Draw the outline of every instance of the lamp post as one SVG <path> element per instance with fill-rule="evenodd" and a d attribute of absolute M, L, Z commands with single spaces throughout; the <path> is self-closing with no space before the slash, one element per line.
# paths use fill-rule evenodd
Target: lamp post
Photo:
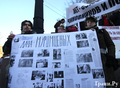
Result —
<path fill-rule="evenodd" d="M 44 32 L 43 25 L 44 21 L 43 16 L 43 0 L 35 0 L 35 7 L 34 16 L 34 20 L 33 24 L 34 26 L 34 30 L 39 34 L 45 33 Z"/>

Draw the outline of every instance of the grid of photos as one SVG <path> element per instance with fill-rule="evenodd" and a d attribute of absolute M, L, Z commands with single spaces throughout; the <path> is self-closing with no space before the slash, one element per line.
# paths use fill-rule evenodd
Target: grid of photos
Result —
<path fill-rule="evenodd" d="M 87 39 L 87 34 L 85 33 L 78 33 L 80 34 L 76 34 L 76 40 L 83 39 Z"/>
<path fill-rule="evenodd" d="M 76 33 L 73 38 L 74 38 L 75 49 L 71 48 L 72 46 L 72 42 L 70 47 L 69 48 L 66 46 L 62 48 L 60 47 L 53 47 L 49 49 L 50 48 L 41 47 L 37 49 L 21 49 L 21 53 L 18 59 L 17 55 L 11 55 L 10 67 L 13 68 L 17 65 L 18 68 L 21 72 L 15 72 L 20 74 L 17 75 L 18 78 L 16 83 L 21 84 L 22 87 L 26 85 L 27 85 L 27 82 L 32 84 L 28 84 L 33 88 L 81 88 L 82 86 L 81 82 L 80 81 L 82 76 L 83 80 L 84 78 L 90 79 L 85 76 L 91 75 L 92 80 L 101 78 L 102 80 L 104 77 L 103 70 L 101 69 L 91 69 L 93 68 L 92 64 L 94 63 L 94 58 L 92 53 L 92 49 L 90 52 L 86 49 L 90 47 L 89 41 L 87 37 L 87 33 L 83 33 Z M 10 74 L 9 77 L 9 84 L 13 83 L 12 82 L 12 80 L 14 76 Z M 77 82 L 74 80 L 78 78 L 79 78 L 78 81 L 80 82 Z M 22 72 L 23 70 L 24 72 L 23 74 Z M 85 52 L 81 51 L 84 50 Z M 86 48 L 85 50 L 83 49 Z M 26 80 L 29 79 L 28 81 Z M 69 41 L 71 41 L 70 39 Z M 12 85 L 8 85 L 10 86 Z"/>
<path fill-rule="evenodd" d="M 76 37 L 77 42 L 76 40 L 77 48 L 88 47 L 89 47 L 89 43 L 87 39 L 86 41 L 87 37 L 87 34 L 85 33 L 78 33 L 80 34 L 76 34 L 75 39 Z"/>

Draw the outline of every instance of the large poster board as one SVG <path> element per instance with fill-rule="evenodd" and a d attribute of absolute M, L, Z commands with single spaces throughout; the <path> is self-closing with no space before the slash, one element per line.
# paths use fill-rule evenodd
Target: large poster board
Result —
<path fill-rule="evenodd" d="M 66 33 L 46 34 L 40 34 L 20 35 L 16 35 L 12 42 L 12 46 L 11 57 L 9 73 L 9 80 L 8 84 L 9 88 L 99 88 L 97 87 L 102 88 L 104 87 L 100 84 L 105 83 L 104 74 L 102 66 L 100 53 L 96 32 L 91 30 L 87 30 L 89 31 L 85 31 Z"/>

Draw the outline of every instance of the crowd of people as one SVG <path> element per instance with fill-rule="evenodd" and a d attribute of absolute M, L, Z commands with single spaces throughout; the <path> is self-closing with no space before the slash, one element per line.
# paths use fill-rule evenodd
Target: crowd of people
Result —
<path fill-rule="evenodd" d="M 116 69 L 114 69 L 112 64 L 108 62 L 106 62 L 108 59 L 109 56 L 111 60 L 115 59 L 115 46 L 107 31 L 105 29 L 101 29 L 101 30 L 98 28 L 97 23 L 98 22 L 99 22 L 99 26 L 119 26 L 120 24 L 120 13 L 118 9 L 117 11 L 113 11 L 115 12 L 108 18 L 106 14 L 102 15 L 100 20 L 98 21 L 97 22 L 97 19 L 93 16 L 87 17 L 85 21 L 84 22 L 84 26 L 81 30 L 81 31 L 86 30 L 94 30 L 92 31 L 96 30 L 97 35 L 99 43 L 101 55 L 102 65 L 103 63 L 103 68 L 105 75 L 105 81 L 108 82 L 113 82 L 111 81 L 115 80 L 115 76 L 114 71 Z M 55 33 L 61 33 L 70 32 L 74 32 L 78 31 L 78 27 L 74 25 L 73 25 L 66 27 L 63 25 L 65 23 L 65 19 L 61 19 L 60 21 L 56 22 L 56 24 L 54 26 L 55 29 Z M 38 33 L 33 30 L 32 22 L 28 20 L 26 20 L 21 23 L 21 34 L 35 34 Z M 11 44 L 12 40 L 15 36 L 15 34 L 10 34 L 7 39 L 7 40 L 4 45 L 3 48 L 3 52 L 4 52 L 3 57 L 3 59 L 5 55 L 6 56 L 10 55 L 11 51 Z M 9 69 L 9 66 L 6 67 L 8 67 L 7 70 Z M 6 84 L 6 88 L 7 88 L 7 82 Z M 8 77 L 5 78 L 8 79 Z M 106 50 L 107 48 L 107 52 Z"/>
<path fill-rule="evenodd" d="M 97 20 L 98 24 L 98 26 L 120 26 L 120 10 L 116 10 L 111 13 L 110 14 L 112 15 L 106 14 L 101 15 L 101 17 L 98 17 L 101 19 Z M 74 24 L 75 25 L 66 26 L 66 27 L 62 25 L 65 23 L 65 19 L 61 19 L 60 21 L 56 22 L 55 26 L 54 24 L 55 32 L 56 33 L 71 32 L 73 32 L 78 31 L 78 27 Z M 80 22 L 80 30 L 84 30 L 86 25 L 85 21 L 81 21 L 83 22 Z"/>

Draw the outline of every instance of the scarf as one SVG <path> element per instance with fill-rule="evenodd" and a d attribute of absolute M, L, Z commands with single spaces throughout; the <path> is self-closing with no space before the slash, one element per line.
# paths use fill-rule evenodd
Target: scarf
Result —
<path fill-rule="evenodd" d="M 109 26 L 109 23 L 106 16 L 101 17 L 104 19 L 104 26 Z"/>

